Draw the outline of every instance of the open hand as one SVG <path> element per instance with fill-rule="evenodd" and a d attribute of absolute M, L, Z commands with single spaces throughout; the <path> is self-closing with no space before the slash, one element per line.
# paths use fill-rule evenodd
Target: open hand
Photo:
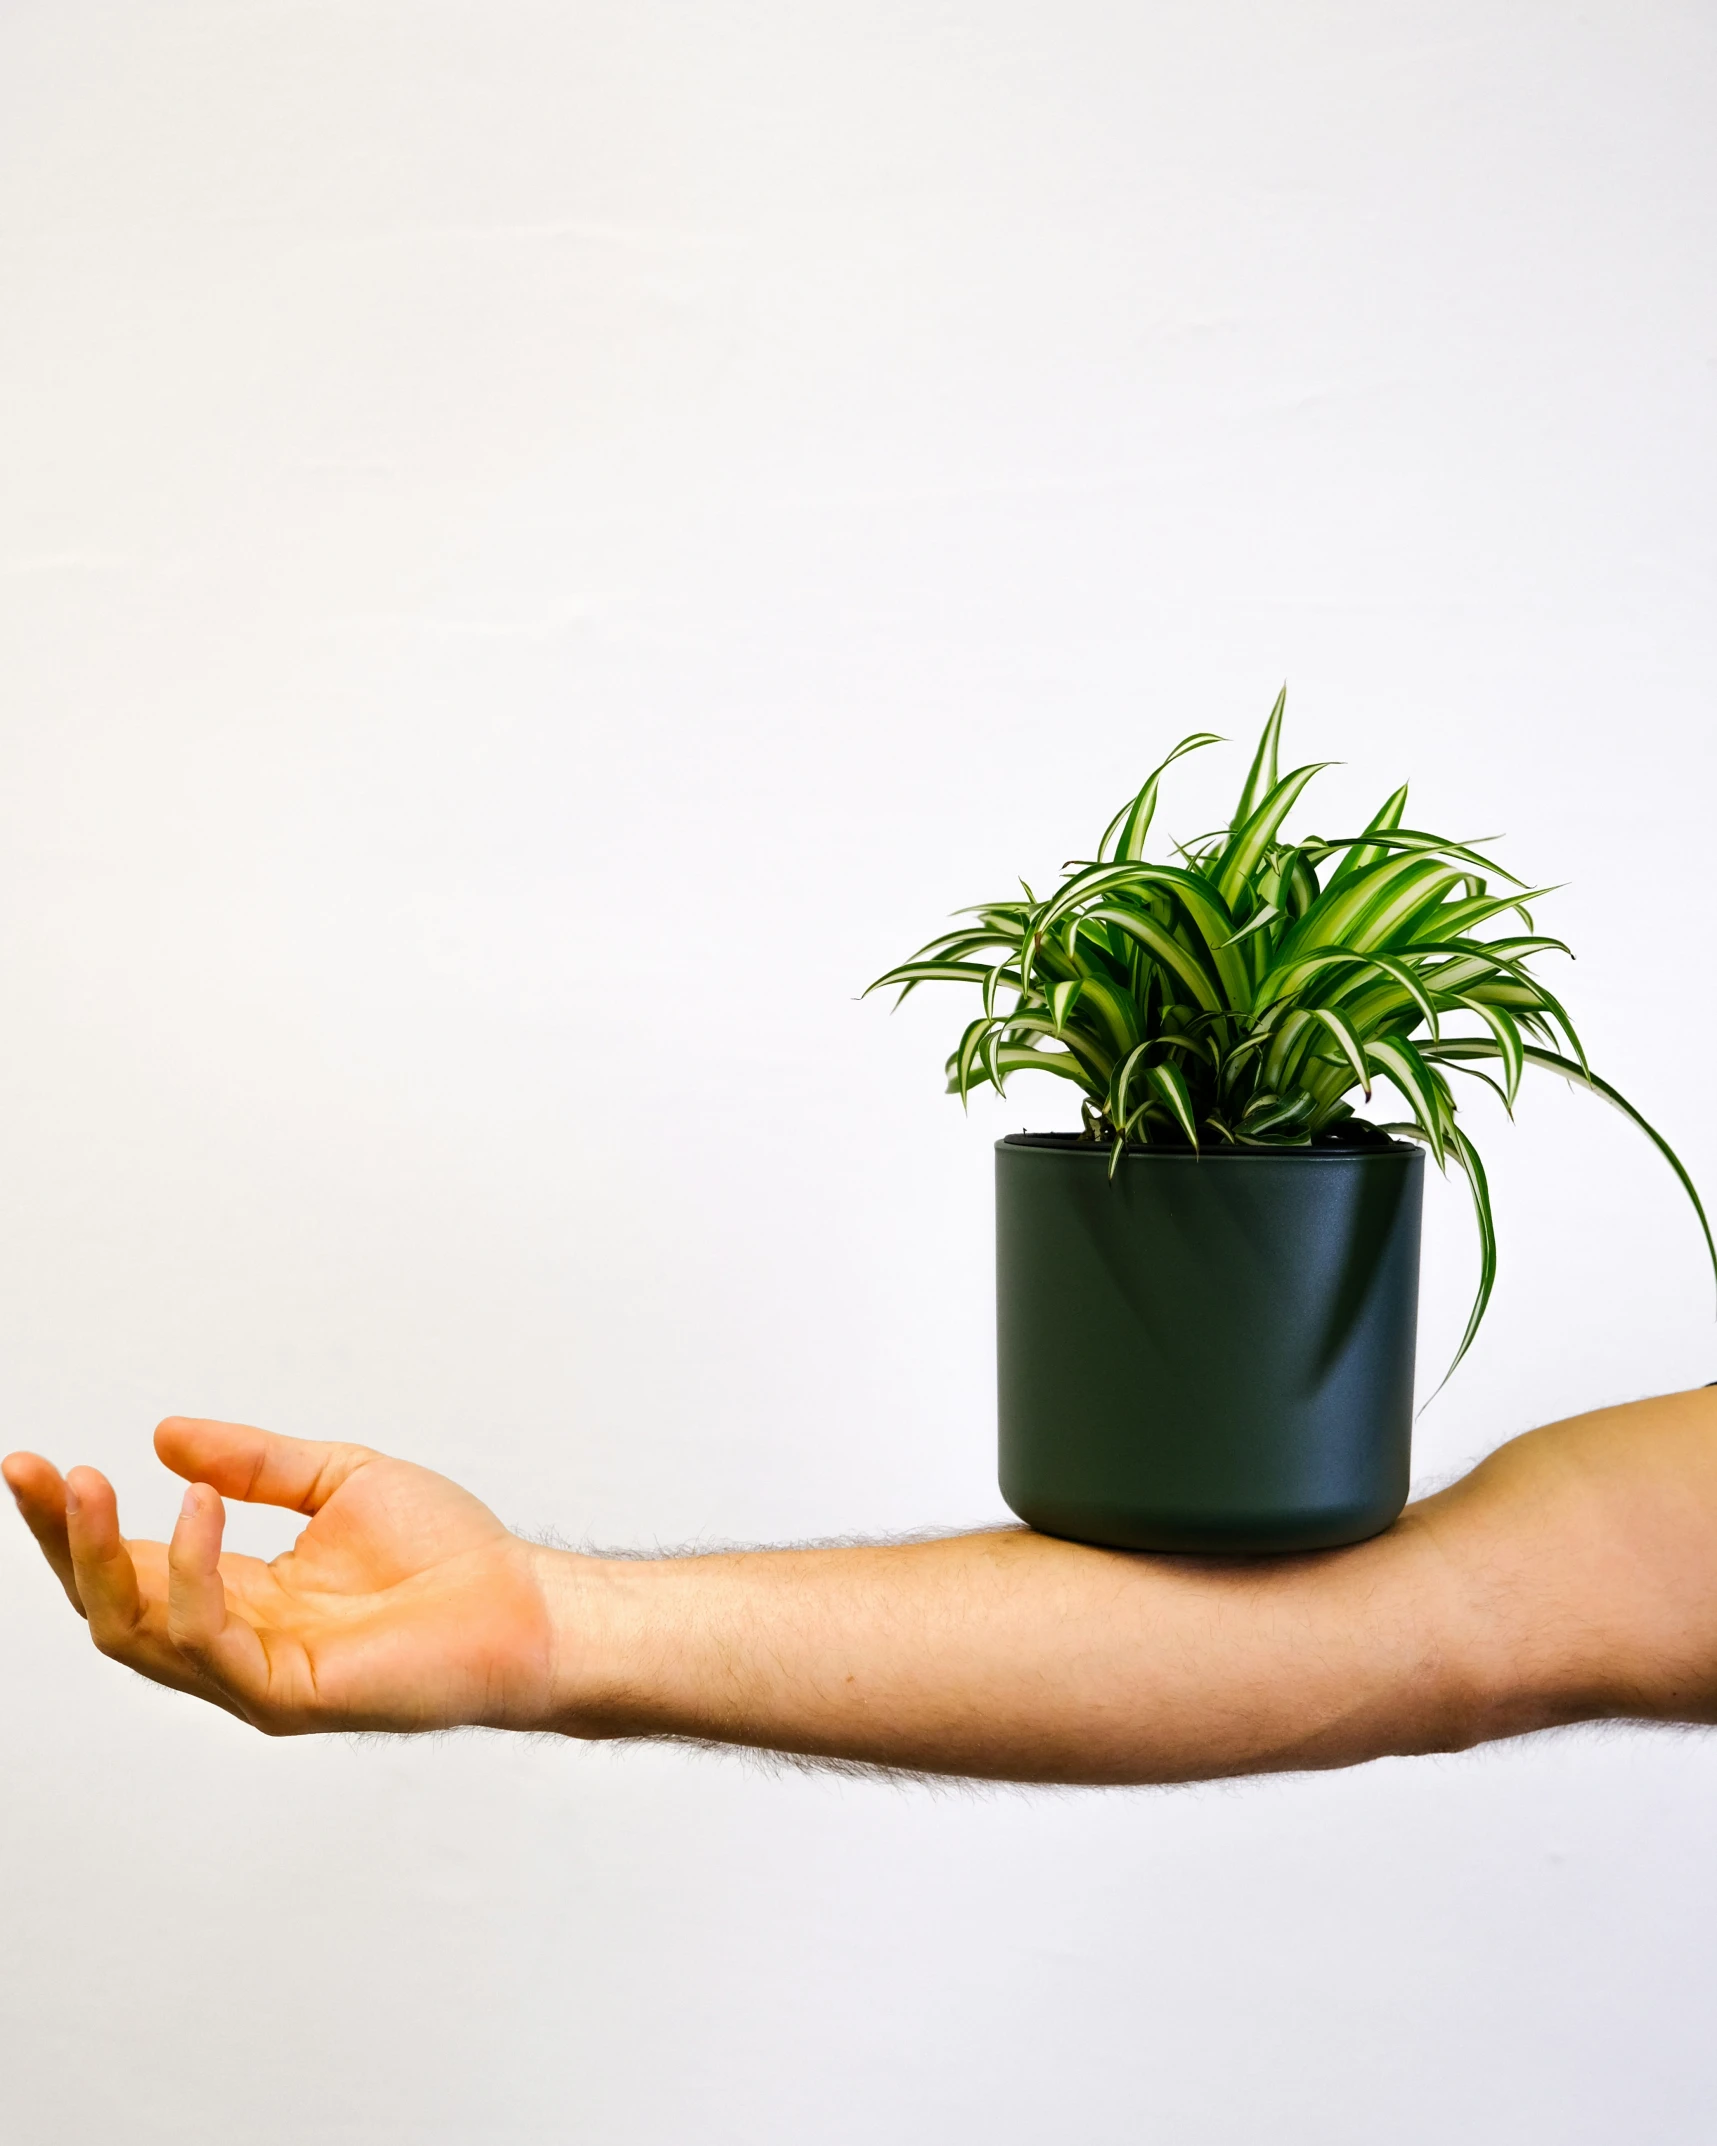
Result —
<path fill-rule="evenodd" d="M 121 1537 L 114 1489 L 97 1469 L 77 1466 L 65 1476 L 40 1455 L 14 1452 L 0 1466 L 21 1512 L 99 1650 L 157 1682 L 204 1697 L 270 1734 L 336 1729 L 420 1730 L 462 1724 L 529 1727 L 542 1721 L 551 1683 L 553 1647 L 541 1552 L 512 1534 L 474 1497 L 433 1472 L 357 1446 L 310 1444 L 206 1419 L 168 1418 L 154 1433 L 158 1457 L 190 1484 L 170 1544 Z M 292 1549 L 269 1561 L 221 1553 L 225 1497 L 280 1506 L 310 1516 Z"/>

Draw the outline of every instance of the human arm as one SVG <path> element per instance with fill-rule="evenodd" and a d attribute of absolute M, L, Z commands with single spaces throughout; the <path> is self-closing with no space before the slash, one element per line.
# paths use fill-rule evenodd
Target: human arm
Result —
<path fill-rule="evenodd" d="M 594 1558 L 526 1543 L 445 1478 L 358 1447 L 311 1446 L 240 1427 L 170 1418 L 155 1436 L 161 1459 L 193 1484 L 170 1546 L 122 1540 L 112 1490 L 99 1474 L 16 1453 L 3 1466 L 22 1512 L 104 1653 L 274 1733 L 486 1725 L 589 1737 L 676 1736 L 928 1771 L 1036 1781 L 1142 1782 L 1350 1764 L 1385 1754 L 1443 1750 L 1583 1718 L 1717 1721 L 1717 1395 L 1700 1391 L 1602 1411 L 1519 1438 L 1369 1544 L 1313 1556 L 1244 1562 L 1133 1556 L 1009 1530 L 903 1545 L 638 1560 Z M 271 1563 L 219 1554 L 223 1496 L 286 1505 L 310 1520 L 294 1549 Z"/>

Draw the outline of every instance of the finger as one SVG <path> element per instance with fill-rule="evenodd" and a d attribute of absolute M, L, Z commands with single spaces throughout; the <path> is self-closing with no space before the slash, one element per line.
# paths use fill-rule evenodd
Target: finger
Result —
<path fill-rule="evenodd" d="M 106 1478 L 91 1467 L 76 1467 L 66 1475 L 64 1490 L 67 1533 L 75 1586 L 95 1644 L 102 1651 L 123 1659 L 143 1624 L 144 1606 L 132 1558 L 119 1532 L 116 1496 Z"/>
<path fill-rule="evenodd" d="M 66 1526 L 65 1486 L 57 1468 L 39 1455 L 18 1451 L 0 1462 L 0 1471 L 17 1504 L 20 1513 L 70 1601 L 81 1617 L 84 1613 L 75 1582 Z"/>
<path fill-rule="evenodd" d="M 358 1469 L 380 1456 L 363 1446 L 314 1443 L 279 1437 L 253 1427 L 210 1420 L 170 1417 L 159 1425 L 154 1436 L 157 1454 L 170 1469 L 227 1497 L 279 1506 L 311 1515 Z"/>
<path fill-rule="evenodd" d="M 218 1691 L 211 1691 L 204 1671 L 178 1653 L 167 1632 L 167 1554 L 160 1543 L 122 1541 L 112 1486 L 94 1469 L 76 1469 L 65 1479 L 38 1455 L 10 1455 L 2 1470 L 52 1563 L 64 1558 L 63 1584 L 79 1613 L 88 1617 L 92 1639 L 101 1651 L 154 1681 L 212 1699 L 238 1713 L 243 1711 Z"/>
<path fill-rule="evenodd" d="M 218 1494 L 208 1485 L 193 1484 L 186 1492 L 168 1551 L 168 1636 L 181 1655 L 217 1686 L 244 1701 L 265 1696 L 268 1682 L 268 1662 L 256 1631 L 241 1619 L 230 1616 L 219 1564 L 225 1510 Z"/>

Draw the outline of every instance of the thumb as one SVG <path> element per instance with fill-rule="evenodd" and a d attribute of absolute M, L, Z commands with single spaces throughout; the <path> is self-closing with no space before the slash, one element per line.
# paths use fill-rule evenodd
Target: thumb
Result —
<path fill-rule="evenodd" d="M 359 1445 L 306 1442 L 278 1436 L 252 1426 L 198 1418 L 170 1417 L 157 1426 L 154 1442 L 157 1454 L 167 1467 L 193 1483 L 211 1487 L 215 1492 L 244 1501 L 275 1505 L 313 1515 L 356 1470 L 379 1458 L 371 1449 Z"/>

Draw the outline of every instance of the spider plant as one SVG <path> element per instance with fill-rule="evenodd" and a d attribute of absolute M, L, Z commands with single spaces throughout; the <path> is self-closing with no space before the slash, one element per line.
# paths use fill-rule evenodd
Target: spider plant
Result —
<path fill-rule="evenodd" d="M 1094 859 L 1072 862 L 1054 893 L 985 903 L 956 914 L 965 920 L 868 988 L 957 981 L 978 987 L 982 1005 L 947 1062 L 949 1091 L 961 1096 L 1024 1071 L 1051 1073 L 1080 1089 L 1086 1139 L 1111 1146 L 1110 1177 L 1131 1147 L 1275 1149 L 1364 1141 L 1348 1098 L 1382 1080 L 1402 1098 L 1410 1116 L 1375 1130 L 1421 1140 L 1442 1169 L 1454 1164 L 1472 1191 L 1480 1242 L 1480 1285 L 1452 1370 L 1476 1338 L 1494 1287 L 1497 1248 L 1487 1180 L 1445 1072 L 1480 1079 L 1511 1113 L 1526 1066 L 1539 1066 L 1599 1095 L 1637 1124 L 1667 1160 L 1694 1205 L 1716 1271 L 1717 1247 L 1691 1178 L 1666 1142 L 1622 1095 L 1593 1072 L 1564 1006 L 1531 970 L 1536 957 L 1571 950 L 1537 933 L 1528 904 L 1553 890 L 1528 887 L 1476 846 L 1403 826 L 1408 787 L 1396 789 L 1357 835 L 1284 837 L 1283 824 L 1325 762 L 1277 772 L 1286 689 L 1271 711 L 1230 825 L 1153 863 L 1145 854 L 1162 776 L 1177 759 L 1222 740 L 1203 732 L 1184 738 L 1109 823 Z"/>

